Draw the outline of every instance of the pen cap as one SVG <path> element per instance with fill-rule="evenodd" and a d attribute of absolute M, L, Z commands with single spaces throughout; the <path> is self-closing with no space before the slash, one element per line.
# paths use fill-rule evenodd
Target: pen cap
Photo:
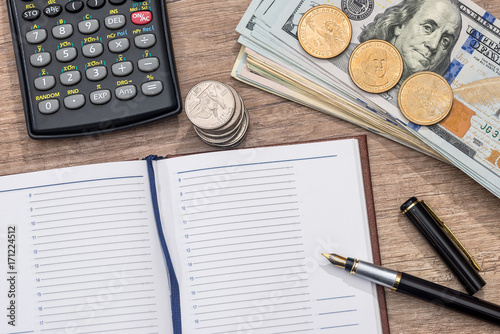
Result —
<path fill-rule="evenodd" d="M 457 244 L 445 230 L 447 228 L 423 201 L 418 201 L 417 197 L 412 197 L 401 206 L 401 210 L 410 220 L 430 243 L 451 270 L 464 286 L 469 294 L 473 294 L 482 288 L 486 284 L 472 264 L 465 256 L 459 248 Z"/>

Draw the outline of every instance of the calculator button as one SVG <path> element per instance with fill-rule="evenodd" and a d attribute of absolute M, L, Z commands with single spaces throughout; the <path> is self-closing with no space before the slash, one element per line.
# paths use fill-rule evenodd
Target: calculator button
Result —
<path fill-rule="evenodd" d="M 152 81 L 144 83 L 141 86 L 142 93 L 147 96 L 154 96 L 160 94 L 163 90 L 163 85 L 161 81 Z"/>
<path fill-rule="evenodd" d="M 28 20 L 26 21 L 31 21 L 35 20 L 39 18 L 41 14 L 41 12 L 39 9 L 35 8 L 30 8 L 32 9 L 26 9 L 28 10 L 24 11 L 22 15 L 23 19 Z"/>
<path fill-rule="evenodd" d="M 59 104 L 59 100 L 55 99 L 48 99 L 50 100 L 45 100 L 38 103 L 38 108 L 41 114 L 50 114 L 54 113 L 59 110 L 60 106 Z"/>
<path fill-rule="evenodd" d="M 75 95 L 71 95 L 64 98 L 64 104 L 67 109 L 73 110 L 81 108 L 85 103 L 85 96 L 82 94 L 73 94 Z"/>
<path fill-rule="evenodd" d="M 110 90 L 98 90 L 90 93 L 90 99 L 91 103 L 98 105 L 101 105 L 106 103 L 110 101 L 111 99 L 111 94 Z"/>
<path fill-rule="evenodd" d="M 25 36 L 28 43 L 33 44 L 37 44 L 41 43 L 45 41 L 47 37 L 47 31 L 44 29 L 36 29 L 34 30 L 28 31 Z"/>
<path fill-rule="evenodd" d="M 125 38 L 117 38 L 119 39 L 115 39 L 108 42 L 108 47 L 111 52 L 116 53 L 121 53 L 129 49 L 130 45 L 129 39 Z"/>
<path fill-rule="evenodd" d="M 39 77 L 34 80 L 34 84 L 35 88 L 41 91 L 49 90 L 50 89 L 54 87 L 56 83 L 55 78 L 54 76 L 50 75 L 46 76 Z"/>
<path fill-rule="evenodd" d="M 43 67 L 47 65 L 51 62 L 51 57 L 50 53 L 46 52 L 39 52 L 41 53 L 36 53 L 31 55 L 30 58 L 30 62 L 32 66 L 37 67 Z"/>
<path fill-rule="evenodd" d="M 93 9 L 98 9 L 104 6 L 104 5 L 106 1 L 104 0 L 88 0 L 87 2 L 87 6 Z"/>
<path fill-rule="evenodd" d="M 122 62 L 116 63 L 112 65 L 112 71 L 113 75 L 118 76 L 124 76 L 128 75 L 133 72 L 133 66 L 132 62 L 128 61 L 126 61 Z"/>
<path fill-rule="evenodd" d="M 156 38 L 154 34 L 142 34 L 144 35 L 139 35 L 134 38 L 134 43 L 136 47 L 144 49 L 152 47 L 156 42 Z"/>
<path fill-rule="evenodd" d="M 72 1 L 68 3 L 67 3 L 65 7 L 66 11 L 70 12 L 71 13 L 76 13 L 82 10 L 84 6 L 84 5 L 82 1 Z"/>
<path fill-rule="evenodd" d="M 131 20 L 134 24 L 139 25 L 144 25 L 149 24 L 152 20 L 152 12 L 150 11 L 139 11 L 137 12 L 133 12 L 131 15 Z"/>
<path fill-rule="evenodd" d="M 109 0 L 110 3 L 114 5 L 120 5 L 126 2 L 126 0 Z"/>
<path fill-rule="evenodd" d="M 88 68 L 86 71 L 86 76 L 88 80 L 93 81 L 98 81 L 104 79 L 107 75 L 107 68 L 104 66 L 96 66 L 94 67 Z"/>
<path fill-rule="evenodd" d="M 64 24 L 60 25 L 57 25 L 52 28 L 52 35 L 57 39 L 64 39 L 70 37 L 73 33 L 73 26 L 70 24 Z"/>
<path fill-rule="evenodd" d="M 82 52 L 85 57 L 87 57 L 91 58 L 100 56 L 103 53 L 104 49 L 102 44 L 100 43 L 93 43 L 85 45 L 82 48 Z"/>
<path fill-rule="evenodd" d="M 138 67 L 140 71 L 145 72 L 151 72 L 156 70 L 159 66 L 159 59 L 156 57 L 147 57 L 149 58 L 144 58 L 139 60 L 138 63 Z"/>
<path fill-rule="evenodd" d="M 111 29 L 119 29 L 126 25 L 126 19 L 124 15 L 112 15 L 105 18 L 105 24 L 106 28 Z"/>
<path fill-rule="evenodd" d="M 89 20 L 85 20 L 78 23 L 78 30 L 83 34 L 90 34 L 94 33 L 99 30 L 100 25 L 98 20 L 96 19 L 91 19 Z"/>
<path fill-rule="evenodd" d="M 69 62 L 77 58 L 77 52 L 76 48 L 72 47 L 66 47 L 68 48 L 63 48 L 56 51 L 56 59 L 61 62 Z"/>
<path fill-rule="evenodd" d="M 57 4 L 53 4 L 46 7 L 45 7 L 43 11 L 45 15 L 50 17 L 54 17 L 60 14 L 62 10 L 62 6 L 61 6 Z"/>
<path fill-rule="evenodd" d="M 69 71 L 61 74 L 60 75 L 59 79 L 62 85 L 69 86 L 75 85 L 81 81 L 81 73 L 78 71 Z"/>
<path fill-rule="evenodd" d="M 129 100 L 133 98 L 137 95 L 137 90 L 135 86 L 133 85 L 125 85 L 127 86 L 117 87 L 115 90 L 115 96 L 120 100 Z"/>

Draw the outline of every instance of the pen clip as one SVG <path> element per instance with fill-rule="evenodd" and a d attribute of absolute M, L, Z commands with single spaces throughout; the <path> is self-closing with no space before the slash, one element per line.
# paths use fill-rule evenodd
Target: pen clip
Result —
<path fill-rule="evenodd" d="M 434 219 L 445 231 L 462 251 L 466 256 L 469 260 L 472 265 L 476 270 L 481 271 L 480 267 L 463 245 L 449 228 L 430 207 L 425 201 L 421 200 L 422 201 L 419 201 Z"/>

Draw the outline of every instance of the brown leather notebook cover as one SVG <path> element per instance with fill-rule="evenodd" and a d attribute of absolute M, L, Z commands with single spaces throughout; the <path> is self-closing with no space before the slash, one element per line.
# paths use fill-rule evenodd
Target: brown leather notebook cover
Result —
<path fill-rule="evenodd" d="M 373 263 L 381 266 L 381 259 L 380 254 L 378 233 L 377 228 L 375 210 L 371 179 L 371 173 L 369 159 L 367 140 L 366 135 L 360 135 L 358 136 L 336 137 L 317 140 L 289 143 L 285 143 L 277 145 L 264 145 L 260 147 L 281 146 L 285 146 L 304 143 L 350 139 L 356 139 L 358 142 L 361 163 L 367 213 L 373 257 Z M 377 296 L 379 304 L 382 328 L 383 334 L 388 334 L 390 333 L 384 288 L 381 286 L 377 286 Z M 177 157 L 183 155 L 169 155 L 167 158 Z M 249 147 L 247 148 L 238 148 L 241 149 L 250 149 L 255 147 Z"/>

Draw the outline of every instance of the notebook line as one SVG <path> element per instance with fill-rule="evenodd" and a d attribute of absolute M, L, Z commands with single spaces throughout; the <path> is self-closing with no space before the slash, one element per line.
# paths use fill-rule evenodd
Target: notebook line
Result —
<path fill-rule="evenodd" d="M 97 203 L 112 202 L 116 202 L 128 200 L 143 200 L 147 198 L 143 196 L 139 196 L 141 197 L 134 197 L 118 198 L 106 199 L 91 201 L 84 202 L 80 201 L 78 202 L 64 203 L 60 203 L 56 205 L 48 206 L 33 207 L 33 210 L 40 210 L 56 208 L 75 205 L 84 205 Z M 56 213 L 58 212 L 53 212 Z"/>
<path fill-rule="evenodd" d="M 286 230 L 282 231 L 266 232 L 253 234 L 239 235 L 234 235 L 226 237 L 215 238 L 211 239 L 197 240 L 186 242 L 188 245 L 197 243 L 208 242 L 223 240 L 240 238 L 245 237 L 253 237 L 270 235 L 288 233 L 296 232 L 300 232 L 302 230 L 298 229 L 294 229 L 296 230 Z M 190 235 L 190 238 L 192 238 L 192 235 Z"/>
<path fill-rule="evenodd" d="M 279 227 L 289 226 L 294 225 L 298 225 L 302 223 L 298 222 L 290 222 L 292 223 L 276 224 L 266 225 L 247 227 L 243 227 L 235 229 L 230 229 L 211 231 L 200 233 L 192 233 L 188 234 L 192 237 L 197 236 L 203 236 L 203 235 L 224 233 L 238 231 L 242 231 L 252 229 L 250 230 L 261 229 Z"/>
<path fill-rule="evenodd" d="M 236 189 L 241 188 L 256 187 L 260 186 L 273 185 L 290 183 L 294 183 L 296 181 L 292 180 L 288 180 L 286 181 L 282 181 L 263 183 L 254 183 L 250 184 L 233 186 L 221 187 L 217 187 L 217 190 Z M 192 191 L 184 192 L 184 195 L 195 193 L 199 193 L 201 191 L 199 190 L 194 190 L 196 191 Z M 259 192 L 266 192 L 266 190 L 262 190 Z"/>
<path fill-rule="evenodd" d="M 278 188 L 262 190 L 244 192 L 234 193 L 229 193 L 213 195 L 204 196 L 198 197 L 186 198 L 182 198 L 181 201 L 182 202 L 188 201 L 205 199 L 217 197 L 233 196 L 250 194 L 266 192 L 285 191 L 290 190 L 294 190 L 297 188 L 295 187 L 290 187 L 286 188 Z"/>
<path fill-rule="evenodd" d="M 292 258 L 275 260 L 271 261 L 267 261 L 248 263 L 240 263 L 232 265 L 215 267 L 206 268 L 191 270 L 190 269 L 189 273 L 200 272 L 198 271 L 215 270 L 229 268 L 233 268 L 243 266 L 247 266 L 264 264 L 275 263 L 284 263 L 288 261 L 293 261 L 306 260 L 304 259 L 306 258 L 303 257 L 299 258 Z"/>
<path fill-rule="evenodd" d="M 299 215 L 293 215 L 289 216 L 269 217 L 264 218 L 247 220 L 230 222 L 222 223 L 216 223 L 207 225 L 189 226 L 185 227 L 184 230 L 198 229 L 201 228 L 212 228 L 216 226 L 220 226 L 236 224 L 242 224 L 254 222 L 262 222 L 274 220 L 287 219 L 293 219 L 298 218 L 301 216 Z"/>
<path fill-rule="evenodd" d="M 230 179 L 231 182 L 234 182 L 251 180 L 267 178 L 276 177 L 292 176 L 295 174 L 291 173 L 286 173 L 288 174 L 282 174 L 268 175 L 251 177 Z M 184 184 L 184 181 L 180 187 L 181 188 L 189 187 L 192 186 L 199 186 L 221 182 L 225 182 L 229 181 L 224 179 L 222 180 L 211 180 L 204 182 L 196 183 Z"/>

